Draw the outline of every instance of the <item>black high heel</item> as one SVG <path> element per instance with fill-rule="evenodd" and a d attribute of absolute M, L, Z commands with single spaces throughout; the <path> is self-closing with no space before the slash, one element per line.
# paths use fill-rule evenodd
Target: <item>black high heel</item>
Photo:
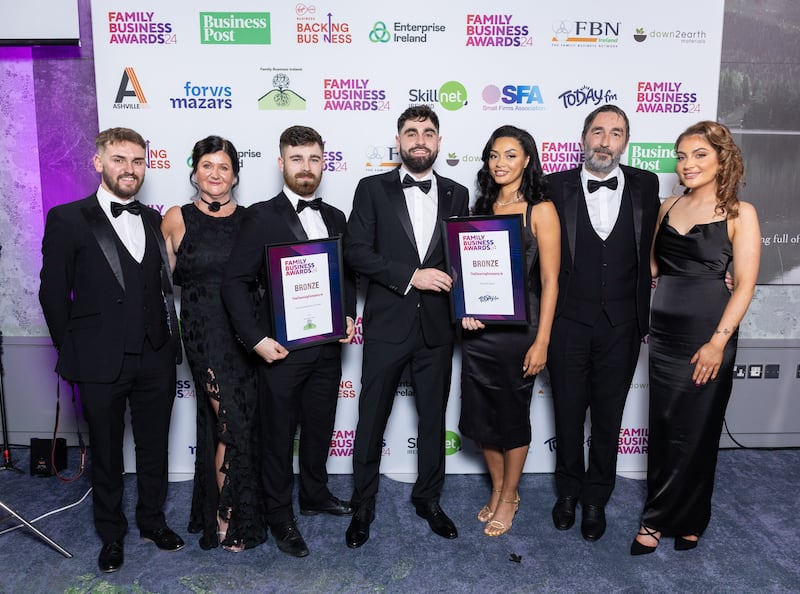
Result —
<path fill-rule="evenodd" d="M 690 540 L 680 536 L 675 538 L 674 545 L 674 550 L 679 551 L 684 551 L 693 549 L 697 547 L 699 540 Z"/>
<path fill-rule="evenodd" d="M 635 556 L 653 553 L 656 549 L 660 540 L 660 535 L 657 536 L 658 532 L 657 530 L 653 530 L 645 526 L 641 526 L 637 535 L 649 536 L 655 539 L 657 543 L 655 546 L 651 546 L 645 545 L 635 539 L 633 541 L 630 548 L 630 554 Z"/>

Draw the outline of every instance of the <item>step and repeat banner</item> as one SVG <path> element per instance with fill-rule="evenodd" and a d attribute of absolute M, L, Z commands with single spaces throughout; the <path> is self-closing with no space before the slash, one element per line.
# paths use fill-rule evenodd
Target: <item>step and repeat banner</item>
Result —
<path fill-rule="evenodd" d="M 148 171 L 140 199 L 160 211 L 192 200 L 189 157 L 194 142 L 212 133 L 231 139 L 239 151 L 241 169 L 236 198 L 243 206 L 271 198 L 283 187 L 277 163 L 279 134 L 291 124 L 314 126 L 325 139 L 325 170 L 319 195 L 348 214 L 358 179 L 396 167 L 400 162 L 395 146 L 396 118 L 409 105 L 428 104 L 440 115 L 442 142 L 436 171 L 474 189 L 482 148 L 494 128 L 506 123 L 528 129 L 536 140 L 546 173 L 576 167 L 582 160 L 580 134 L 584 117 L 599 104 L 614 103 L 625 109 L 631 121 L 631 141 L 622 162 L 658 173 L 662 199 L 676 191 L 674 139 L 689 124 L 716 116 L 724 0 L 696 3 L 689 14 L 671 5 L 621 1 L 601 6 L 587 0 L 569 2 L 469 1 L 450 4 L 416 0 L 380 5 L 347 0 L 295 3 L 254 1 L 165 2 L 92 0 L 92 23 L 100 129 L 122 125 L 139 131 L 147 141 Z M 332 473 L 350 473 L 359 394 L 362 336 L 359 318 L 357 341 L 345 349 L 336 425 L 331 441 L 329 468 Z M 411 384 L 402 381 L 384 438 L 384 473 L 416 472 L 416 415 Z M 619 470 L 643 470 L 647 461 L 647 379 L 645 344 L 630 392 L 620 439 Z M 171 472 L 193 472 L 195 391 L 187 366 L 180 367 L 170 445 Z M 551 390 L 545 373 L 536 380 L 531 411 L 533 438 L 525 471 L 552 472 L 555 446 Z M 460 357 L 456 348 L 447 422 L 447 471 L 455 474 L 485 471 L 478 446 L 458 434 Z M 132 468 L 132 446 L 129 441 L 126 456 Z"/>

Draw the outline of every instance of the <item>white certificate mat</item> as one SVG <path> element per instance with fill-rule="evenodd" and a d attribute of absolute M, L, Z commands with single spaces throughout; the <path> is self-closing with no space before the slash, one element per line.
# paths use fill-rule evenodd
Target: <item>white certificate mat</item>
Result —
<path fill-rule="evenodd" d="M 286 334 L 288 340 L 296 340 L 333 332 L 333 321 L 331 309 L 331 289 L 327 254 L 319 253 L 281 258 L 281 264 L 285 314 Z"/>
<path fill-rule="evenodd" d="M 529 324 L 526 255 L 523 249 L 522 231 L 523 220 L 521 215 L 504 215 L 453 217 L 443 222 L 446 246 L 447 266 L 453 280 L 451 292 L 451 317 L 455 323 L 465 317 L 476 317 L 484 323 L 497 324 Z"/>
<path fill-rule="evenodd" d="M 508 231 L 500 230 L 498 231 L 459 232 L 459 241 L 465 302 L 469 304 L 469 310 L 473 315 L 490 314 L 514 315 L 514 304 L 513 279 L 508 263 L 510 259 L 510 244 Z"/>

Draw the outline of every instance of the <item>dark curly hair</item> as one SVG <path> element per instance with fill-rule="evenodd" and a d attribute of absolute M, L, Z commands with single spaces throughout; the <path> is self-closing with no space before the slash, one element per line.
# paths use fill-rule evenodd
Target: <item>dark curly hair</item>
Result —
<path fill-rule="evenodd" d="M 488 162 L 491 150 L 497 139 L 507 137 L 516 139 L 520 144 L 525 155 L 530 157 L 529 161 L 523 172 L 521 181 L 520 192 L 527 203 L 534 204 L 547 199 L 546 195 L 547 185 L 541 165 L 538 152 L 534 138 L 526 130 L 510 125 L 503 125 L 495 130 L 491 135 L 484 148 L 482 154 L 483 165 L 477 174 L 476 189 L 477 198 L 473 208 L 473 214 L 480 215 L 493 214 L 492 207 L 498 197 L 500 186 L 495 182 L 490 173 Z"/>
<path fill-rule="evenodd" d="M 681 141 L 690 136 L 700 136 L 710 144 L 717 154 L 719 165 L 716 178 L 717 186 L 717 203 L 715 208 L 716 212 L 729 218 L 736 218 L 738 214 L 738 190 L 745 185 L 743 160 L 740 149 L 736 144 L 729 129 L 724 125 L 717 122 L 705 120 L 692 125 L 679 135 L 675 143 L 676 151 Z M 686 188 L 684 194 L 690 193 L 690 189 Z"/>

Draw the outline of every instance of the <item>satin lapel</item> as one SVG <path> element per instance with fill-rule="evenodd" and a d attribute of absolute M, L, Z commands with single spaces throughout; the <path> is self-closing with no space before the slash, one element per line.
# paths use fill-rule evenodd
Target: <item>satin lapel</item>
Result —
<path fill-rule="evenodd" d="M 282 192 L 276 200 L 276 209 L 283 220 L 296 238 L 301 242 L 309 239 L 296 212 L 292 207 L 292 203 Z"/>
<path fill-rule="evenodd" d="M 442 241 L 442 222 L 451 216 L 454 185 L 436 174 L 438 192 L 437 219 L 430 243 L 423 262 L 432 255 L 432 253 Z"/>
<path fill-rule="evenodd" d="M 167 320 L 170 333 L 173 337 L 179 336 L 180 329 L 179 328 L 173 293 L 172 274 L 166 250 L 166 246 L 159 225 L 156 221 L 156 217 L 150 217 L 147 212 L 143 212 L 141 216 L 144 225 L 145 233 L 149 234 L 158 246 L 161 259 L 161 288 L 168 319 Z M 180 351 L 178 355 L 180 358 Z"/>
<path fill-rule="evenodd" d="M 584 199 L 583 191 L 580 182 L 580 177 L 578 173 L 573 180 L 565 181 L 563 194 L 564 198 L 564 208 L 565 225 L 570 253 L 571 259 L 574 263 L 575 253 L 578 201 Z"/>
<path fill-rule="evenodd" d="M 167 272 L 167 276 L 170 286 L 170 292 L 171 294 L 172 279 L 172 275 L 166 250 L 166 246 L 163 237 L 160 231 L 160 227 L 156 225 L 155 220 L 151 221 L 151 217 L 144 214 L 141 216 L 143 222 L 145 231 L 155 241 L 158 246 L 162 263 L 162 266 L 166 265 Z"/>
<path fill-rule="evenodd" d="M 327 230 L 329 237 L 334 237 L 343 233 L 343 230 L 336 229 L 336 226 L 331 207 L 323 202 L 321 205 L 320 213 Z"/>
<path fill-rule="evenodd" d="M 383 180 L 386 195 L 393 206 L 403 228 L 411 244 L 416 248 L 416 243 L 413 228 L 402 188 L 399 182 L 399 175 L 395 175 Z"/>
<path fill-rule="evenodd" d="M 97 202 L 95 197 L 95 204 L 90 207 L 82 208 L 81 211 L 87 222 L 92 232 L 110 267 L 123 290 L 125 290 L 125 284 L 118 252 L 115 240 L 115 232 L 102 209 Z"/>
<path fill-rule="evenodd" d="M 637 260 L 640 259 L 641 238 L 643 211 L 643 207 L 640 201 L 634 199 L 634 196 L 640 196 L 640 191 L 636 177 L 631 175 L 625 175 L 625 186 L 623 192 L 623 198 L 630 201 L 632 208 L 634 229 L 636 245 L 636 252 Z"/>

